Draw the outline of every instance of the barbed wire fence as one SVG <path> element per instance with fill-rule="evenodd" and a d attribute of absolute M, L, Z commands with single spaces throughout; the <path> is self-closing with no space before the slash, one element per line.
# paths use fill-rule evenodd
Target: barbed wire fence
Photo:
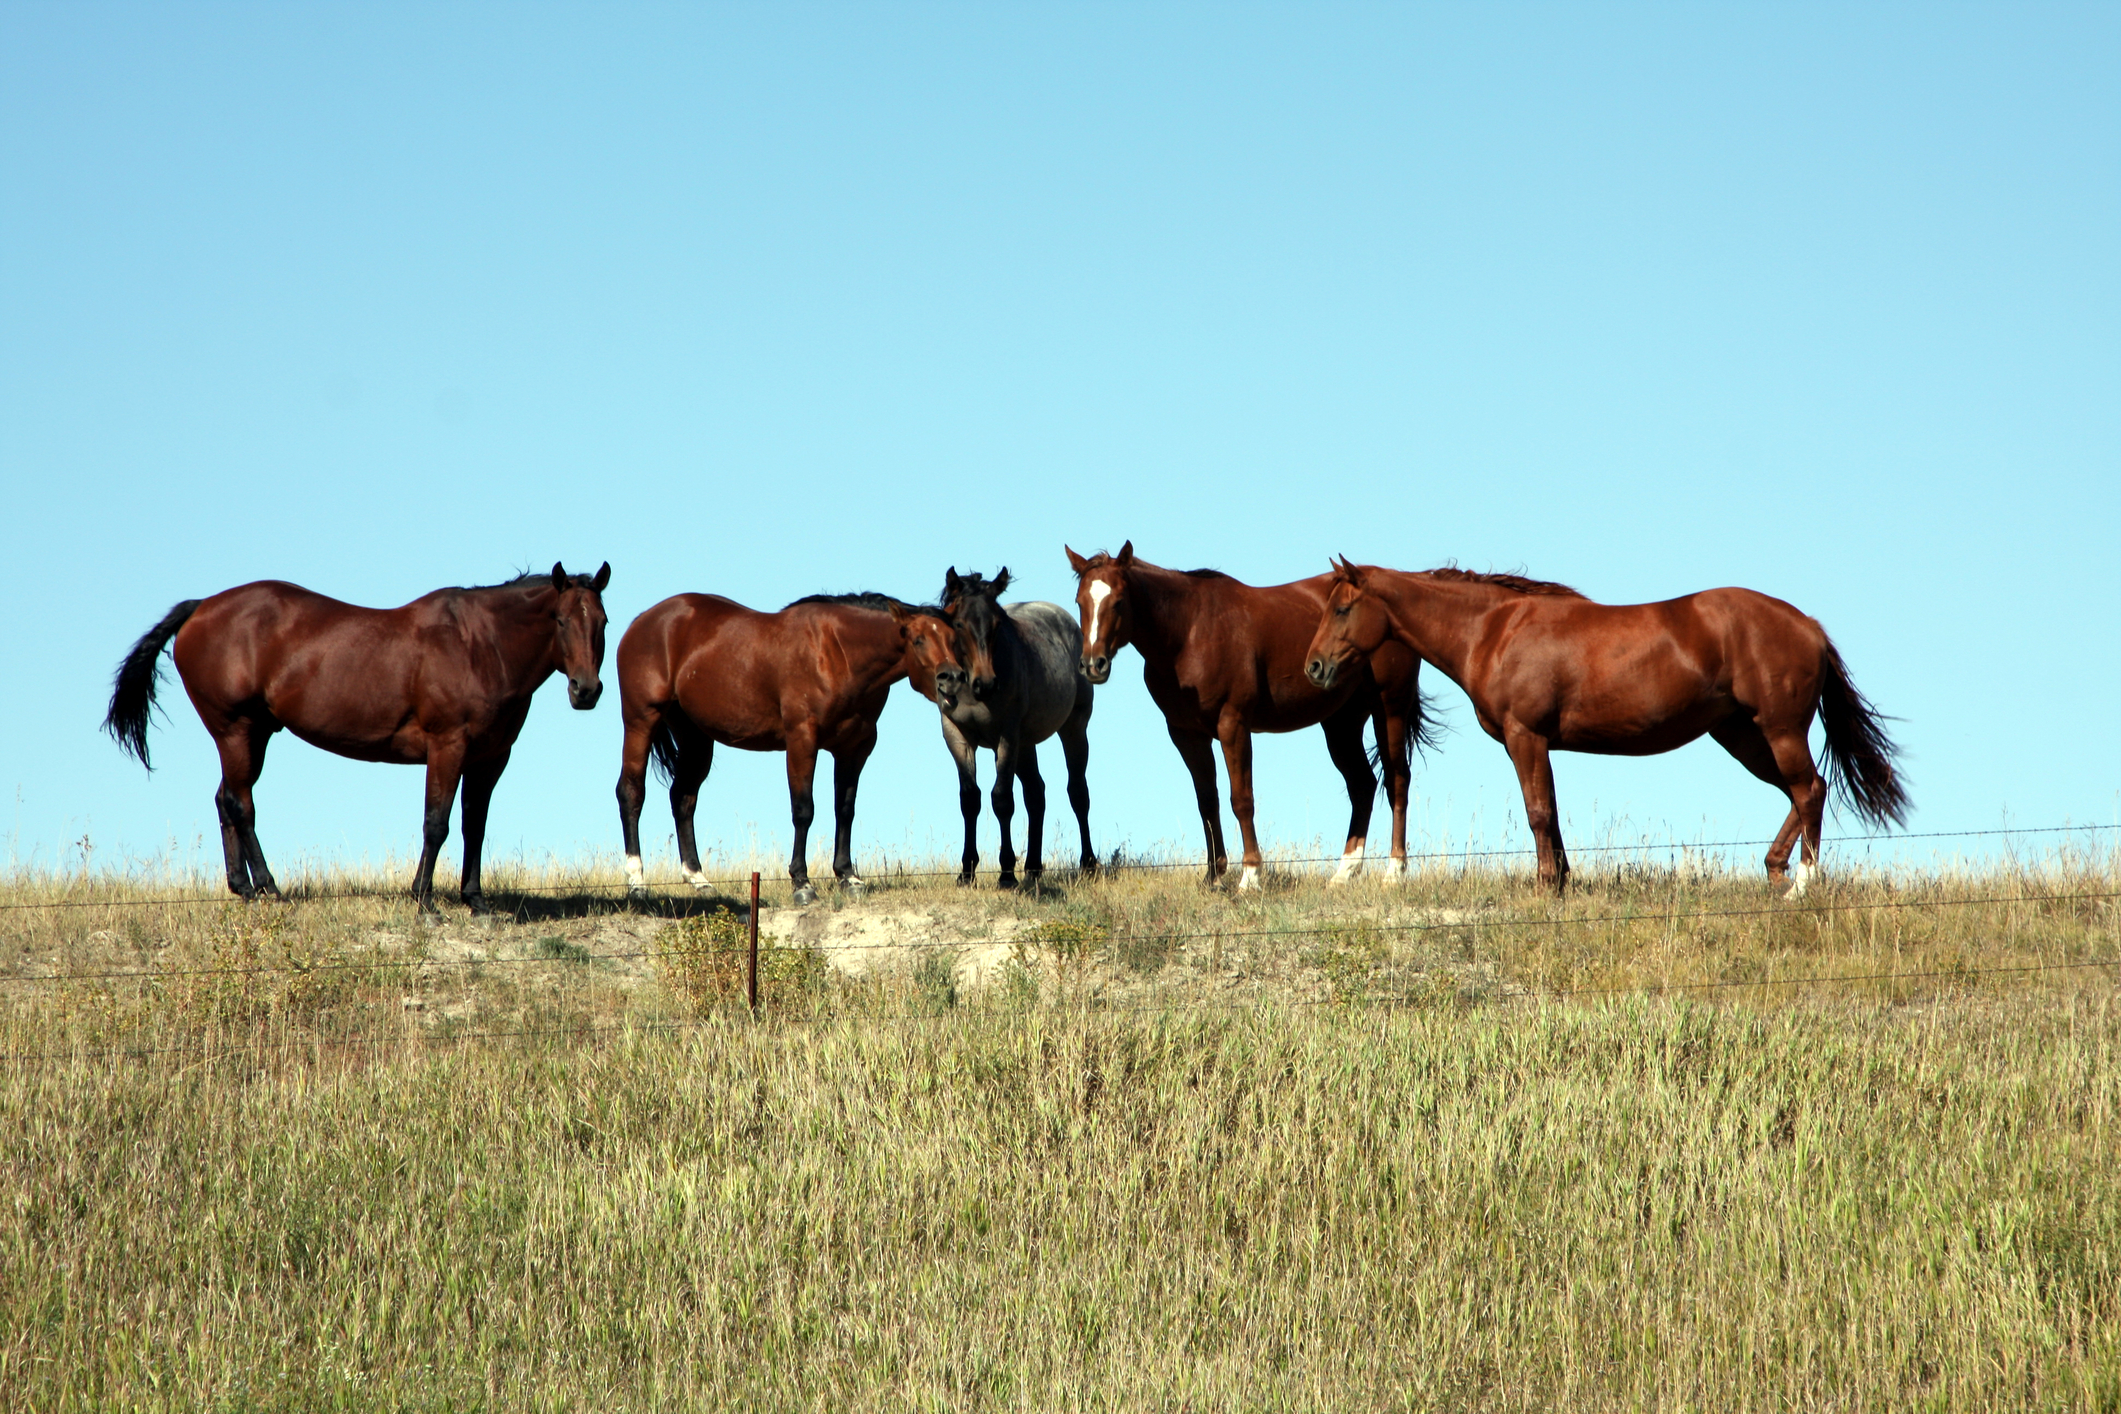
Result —
<path fill-rule="evenodd" d="M 1652 911 L 1552 917 L 1486 915 L 1445 921 L 1360 922 L 1374 936 L 1468 930 L 1556 930 L 1654 922 L 1672 925 L 1749 917 L 2032 905 L 2102 905 L 2121 900 L 2121 890 L 2079 890 L 1930 898 L 1908 895 L 1856 900 L 1783 900 L 1763 907 Z M 119 1056 L 136 1059 L 179 1054 L 229 1056 L 259 1053 L 457 1045 L 465 1042 L 564 1037 L 584 1044 L 637 1035 L 674 1034 L 725 1023 L 721 1017 L 700 1017 L 431 1033 L 398 1031 L 370 1036 L 291 1036 L 251 1042 L 201 1041 L 165 1046 L 122 1045 L 0 1054 L 0 1062 L 49 1064 Z M 0 975 L 0 988 L 169 981 L 190 977 L 399 972 L 457 967 L 480 968 L 652 961 L 666 954 L 656 949 L 599 952 L 586 949 L 560 956 L 374 957 L 352 960 L 181 968 L 113 968 Z M 1498 988 L 1495 1000 L 1505 1004 L 1764 989 L 1898 983 L 2113 969 L 2121 980 L 2121 953 L 2106 957 L 2003 965 L 1664 982 L 1631 986 Z M 1387 1011 L 1425 1004 L 1406 997 L 1376 994 L 1359 996 L 1163 1000 L 1138 1004 L 1094 1003 L 1085 1009 L 1099 1016 L 1276 1011 L 1324 1006 Z M 1312 928 L 1270 927 L 1128 932 L 1125 940 L 1138 944 L 1346 937 L 1349 924 L 1332 923 Z M 10 910 L 176 906 L 235 903 L 227 895 L 134 900 L 48 900 L 0 906 Z M 1941 839 L 2089 833 L 2117 827 L 2092 825 L 1927 833 L 1892 837 Z M 832 952 L 889 951 L 902 954 L 965 949 L 965 939 L 835 944 Z M 953 1007 L 859 1014 L 862 1024 L 933 1024 L 958 1013 Z M 1766 845 L 1752 841 L 1590 847 L 1575 853 L 1689 851 Z M 288 903 L 344 898 L 408 898 L 402 890 L 365 889 L 291 894 Z M 1529 848 L 1408 855 L 1410 860 L 1489 858 L 1530 855 Z M 1198 870 L 1195 862 L 1128 863 L 1129 870 Z M 778 1023 L 803 1026 L 822 1018 L 781 1012 Z M 954 870 L 895 873 L 892 878 L 954 877 Z M 1338 864 L 1339 855 L 1274 862 Z M 568 884 L 547 887 L 577 895 L 596 885 Z M 712 879 L 711 886 L 731 886 L 745 881 Z M 767 953 L 807 949 L 766 946 Z"/>

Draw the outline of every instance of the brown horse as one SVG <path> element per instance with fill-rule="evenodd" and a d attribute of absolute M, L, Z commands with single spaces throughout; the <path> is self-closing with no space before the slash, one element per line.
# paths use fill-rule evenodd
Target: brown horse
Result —
<path fill-rule="evenodd" d="M 1484 574 L 1450 568 L 1410 574 L 1340 561 L 1331 576 L 1329 604 L 1317 623 L 1306 665 L 1312 681 L 1330 687 L 1346 665 L 1395 641 L 1446 673 L 1469 694 L 1483 730 L 1505 745 L 1517 771 L 1543 882 L 1560 891 L 1568 874 L 1549 753 L 1556 749 L 1620 755 L 1661 754 L 1708 733 L 1754 775 L 1788 795 L 1791 810 L 1764 859 L 1771 879 L 1781 880 L 1800 830 L 1804 847 L 1791 892 L 1800 893 L 1817 858 L 1826 792 L 1807 742 L 1814 713 L 1823 719 L 1827 768 L 1859 816 L 1874 827 L 1903 823 L 1909 805 L 1880 716 L 1850 682 L 1839 654 L 1820 625 L 1785 602 L 1742 588 L 1715 589 L 1659 603 L 1624 606 L 1598 605 L 1565 586 L 1506 574 Z"/>
<path fill-rule="evenodd" d="M 440 589 L 396 610 L 374 610 L 346 604 L 284 582 L 262 581 L 177 605 L 135 645 L 119 668 L 104 728 L 148 766 L 147 727 L 159 679 L 158 657 L 168 644 L 184 686 L 219 751 L 223 777 L 215 799 L 222 830 L 229 888 L 243 898 L 279 893 L 256 837 L 253 792 L 271 735 L 284 727 L 305 741 L 351 759 L 427 766 L 424 842 L 413 890 L 423 912 L 433 912 L 433 872 L 461 779 L 464 840 L 461 897 L 475 912 L 487 911 L 479 877 L 488 806 L 537 689 L 555 670 L 568 675 L 570 704 L 588 711 L 600 697 L 608 563 L 593 576 L 569 576 L 557 562 L 549 575 L 527 575 L 494 587 Z"/>
<path fill-rule="evenodd" d="M 833 753 L 836 821 L 834 872 L 843 889 L 858 892 L 863 886 L 852 865 L 851 834 L 859 775 L 876 741 L 876 724 L 892 685 L 904 677 L 933 702 L 939 677 L 952 692 L 964 690 L 951 621 L 938 610 L 912 607 L 880 594 L 812 596 L 767 614 L 712 594 L 680 594 L 654 605 L 631 623 L 617 650 L 624 733 L 619 799 L 630 892 L 646 892 L 638 829 L 650 756 L 669 783 L 681 862 L 694 887 L 706 887 L 692 824 L 699 790 L 709 772 L 715 744 L 786 753 L 794 835 L 790 872 L 798 904 L 816 901 L 807 870 L 807 834 L 814 817 L 812 786 L 819 751 Z"/>
<path fill-rule="evenodd" d="M 1083 630 L 1082 671 L 1094 685 L 1108 681 L 1114 655 L 1130 642 L 1141 652 L 1150 694 L 1165 716 L 1169 733 L 1192 777 L 1206 837 L 1210 883 L 1227 869 L 1211 746 L 1221 743 L 1244 848 L 1239 890 L 1257 887 L 1262 859 L 1254 828 L 1251 734 L 1323 726 L 1331 758 L 1347 783 L 1352 817 L 1335 884 L 1360 872 L 1377 782 L 1360 740 L 1364 722 L 1371 720 L 1392 806 L 1391 874 L 1405 877 L 1405 825 L 1412 747 L 1428 741 L 1415 654 L 1388 642 L 1328 688 L 1315 685 L 1303 673 L 1306 646 L 1323 608 L 1330 575 L 1260 589 L 1213 570 L 1173 571 L 1136 559 L 1129 540 L 1117 555 L 1066 553 L 1078 577 L 1077 602 Z"/>

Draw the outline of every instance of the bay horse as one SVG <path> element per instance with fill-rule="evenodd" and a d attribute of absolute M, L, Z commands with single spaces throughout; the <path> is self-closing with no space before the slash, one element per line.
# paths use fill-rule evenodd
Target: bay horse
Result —
<path fill-rule="evenodd" d="M 460 782 L 463 789 L 461 899 L 476 913 L 488 912 L 481 885 L 481 853 L 490 801 L 537 690 L 556 670 L 567 675 L 570 705 L 588 711 L 599 701 L 606 618 L 600 595 L 610 580 L 608 562 L 594 575 L 569 575 L 558 562 L 549 574 L 527 574 L 494 586 L 439 589 L 397 609 L 377 610 L 347 604 L 282 581 L 261 581 L 178 604 L 134 645 L 118 669 L 104 729 L 150 770 L 147 730 L 160 678 L 158 657 L 168 645 L 182 682 L 219 752 L 223 778 L 215 796 L 230 890 L 242 898 L 280 894 L 257 839 L 253 795 L 270 737 L 283 728 L 313 745 L 356 760 L 427 766 L 423 846 L 412 889 L 423 914 L 434 914 L 433 874 Z"/>
<path fill-rule="evenodd" d="M 1206 837 L 1209 883 L 1224 875 L 1227 865 L 1211 747 L 1220 743 L 1244 845 L 1239 890 L 1257 888 L 1262 858 L 1254 827 L 1251 734 L 1323 726 L 1331 759 L 1346 781 L 1352 812 L 1343 855 L 1331 882 L 1341 884 L 1362 870 L 1368 825 L 1378 783 L 1361 743 L 1362 725 L 1371 721 L 1393 813 L 1389 875 L 1405 878 L 1405 827 L 1412 749 L 1429 741 L 1415 653 L 1389 642 L 1329 686 L 1316 685 L 1303 671 L 1307 644 L 1325 604 L 1329 575 L 1271 587 L 1250 586 L 1216 570 L 1167 570 L 1136 558 L 1130 539 L 1116 555 L 1082 556 L 1064 547 L 1078 579 L 1077 602 L 1083 633 L 1082 671 L 1093 685 L 1108 681 L 1114 655 L 1131 642 L 1144 658 L 1146 685 L 1192 778 Z"/>
<path fill-rule="evenodd" d="M 1414 574 L 1339 561 L 1309 649 L 1306 672 L 1323 687 L 1382 644 L 1396 641 L 1439 669 L 1468 692 L 1483 730 L 1506 747 L 1518 776 L 1543 883 L 1560 893 L 1568 874 L 1550 759 L 1552 749 L 1630 756 L 1667 752 L 1707 734 L 1757 777 L 1786 794 L 1791 807 L 1764 860 L 1771 881 L 1784 880 L 1794 842 L 1802 835 L 1802 854 L 1789 891 L 1800 896 L 1817 861 L 1827 788 L 1814 763 L 1807 736 L 1815 713 L 1823 720 L 1827 771 L 1859 817 L 1875 828 L 1904 823 L 1909 803 L 1881 717 L 1852 684 L 1835 646 L 1817 622 L 1781 600 L 1743 588 L 1718 588 L 1655 604 L 1601 605 L 1560 584 L 1448 567 Z"/>
<path fill-rule="evenodd" d="M 959 654 L 969 679 L 944 686 L 939 694 L 944 739 L 959 768 L 959 796 L 965 831 L 960 885 L 971 884 L 977 865 L 976 831 L 980 808 L 976 754 L 981 747 L 995 753 L 992 805 L 1000 828 L 999 888 L 1017 887 L 1012 839 L 1013 780 L 1021 778 L 1027 815 L 1025 879 L 1034 883 L 1041 877 L 1045 790 L 1036 755 L 1037 743 L 1058 733 L 1068 773 L 1068 798 L 1079 823 L 1082 872 L 1095 873 L 1096 858 L 1091 839 L 1086 768 L 1094 686 L 1080 673 L 1081 637 L 1075 618 L 1057 604 L 1033 601 L 1001 606 L 998 597 L 1011 581 L 1006 567 L 990 582 L 978 573 L 959 577 L 953 566 L 947 571 L 942 606 L 957 628 Z"/>
<path fill-rule="evenodd" d="M 851 834 L 859 775 L 876 742 L 876 725 L 893 684 L 906 677 L 933 702 L 939 676 L 955 686 L 954 628 L 940 610 L 908 605 L 882 594 L 813 595 L 775 612 L 759 612 L 717 595 L 690 592 L 665 599 L 637 617 L 622 636 L 617 656 L 624 734 L 618 796 L 630 893 L 646 894 L 638 827 L 650 758 L 668 780 L 681 863 L 694 887 L 707 888 L 694 834 L 694 810 L 718 743 L 747 750 L 786 752 L 794 836 L 790 873 L 798 905 L 816 901 L 807 868 L 807 833 L 814 818 L 813 781 L 819 751 L 833 754 L 836 825 L 833 870 L 843 890 L 857 893 L 865 886 L 852 867 Z"/>

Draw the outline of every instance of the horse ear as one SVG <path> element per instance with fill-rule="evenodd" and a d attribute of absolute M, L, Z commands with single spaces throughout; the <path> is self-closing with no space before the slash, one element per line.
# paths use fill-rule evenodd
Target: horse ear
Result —
<path fill-rule="evenodd" d="M 1134 554 L 1130 539 L 1123 543 L 1121 550 L 1113 557 L 1114 563 L 1123 568 L 1131 567 L 1134 558 Z"/>
<path fill-rule="evenodd" d="M 1064 550 L 1073 571 L 1079 577 L 1084 573 L 1088 565 L 1087 559 L 1079 555 L 1064 543 Z"/>
<path fill-rule="evenodd" d="M 601 565 L 592 582 L 592 589 L 601 594 L 610 581 L 610 567 L 607 561 Z"/>
<path fill-rule="evenodd" d="M 994 594 L 998 595 L 1007 589 L 1010 581 L 1010 572 L 1004 565 L 995 580 L 991 582 L 991 588 Z"/>
<path fill-rule="evenodd" d="M 887 603 L 888 611 L 896 623 L 903 627 L 909 623 L 914 616 L 908 606 L 896 600 L 892 600 Z"/>
<path fill-rule="evenodd" d="M 551 577 L 555 588 L 563 592 L 569 587 L 569 577 L 564 569 L 562 561 L 556 561 L 551 573 Z"/>
<path fill-rule="evenodd" d="M 945 597 L 955 596 L 959 592 L 961 585 L 960 577 L 952 566 L 946 570 L 945 591 Z"/>

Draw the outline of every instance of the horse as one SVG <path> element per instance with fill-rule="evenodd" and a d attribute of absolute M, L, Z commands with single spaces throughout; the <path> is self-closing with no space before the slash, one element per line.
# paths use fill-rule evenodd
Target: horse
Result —
<path fill-rule="evenodd" d="M 397 609 L 377 610 L 347 604 L 282 581 L 261 581 L 178 604 L 134 645 L 118 669 L 104 729 L 151 771 L 146 732 L 160 679 L 159 656 L 168 645 L 183 684 L 219 752 L 223 778 L 214 798 L 222 832 L 229 889 L 243 899 L 280 895 L 257 838 L 253 794 L 272 734 L 284 728 L 311 744 L 352 759 L 427 766 L 423 847 L 412 890 L 423 915 L 434 915 L 433 873 L 460 782 L 463 787 L 461 900 L 476 913 L 488 912 L 479 874 L 488 807 L 536 691 L 556 670 L 567 675 L 570 704 L 586 712 L 599 701 L 606 620 L 601 595 L 611 575 L 608 562 L 593 576 L 568 574 L 558 562 L 548 575 L 530 574 L 493 586 L 439 589 Z"/>
<path fill-rule="evenodd" d="M 1306 670 L 1313 682 L 1329 688 L 1347 664 L 1396 641 L 1442 671 L 1469 694 L 1483 730 L 1505 746 L 1516 769 L 1538 855 L 1539 879 L 1559 894 L 1570 870 L 1560 831 L 1550 753 L 1554 749 L 1617 755 L 1658 755 L 1708 734 L 1753 774 L 1789 797 L 1790 812 L 1764 858 L 1771 882 L 1782 882 L 1800 830 L 1804 846 L 1789 892 L 1800 897 L 1817 862 L 1826 793 L 1807 740 L 1815 713 L 1823 720 L 1828 774 L 1862 820 L 1875 828 L 1903 824 L 1910 804 L 1880 714 L 1851 683 L 1838 650 L 1818 623 L 1781 600 L 1743 588 L 1720 588 L 1657 603 L 1622 606 L 1601 605 L 1558 583 L 1446 567 L 1415 574 L 1339 561 L 1308 652 Z"/>
<path fill-rule="evenodd" d="M 906 677 L 933 702 L 939 678 L 956 691 L 960 674 L 951 622 L 939 609 L 911 606 L 883 594 L 809 595 L 776 612 L 760 612 L 713 594 L 679 594 L 654 605 L 633 621 L 620 641 L 617 658 L 624 733 L 618 796 L 630 894 L 647 893 L 638 833 L 649 759 L 668 781 L 682 867 L 694 888 L 707 888 L 695 840 L 693 816 L 717 743 L 746 750 L 786 752 L 794 841 L 790 870 L 798 905 L 817 901 L 807 869 L 807 833 L 815 815 L 812 786 L 819 751 L 833 754 L 836 821 L 834 873 L 843 891 L 858 894 L 865 886 L 852 867 L 851 834 L 859 774 L 876 742 L 876 724 L 892 685 Z"/>
<path fill-rule="evenodd" d="M 1095 873 L 1097 863 L 1090 832 L 1086 733 L 1093 706 L 1093 686 L 1080 674 L 1081 634 L 1073 616 L 1060 606 L 1044 602 L 998 603 L 1011 578 L 1005 566 L 992 582 L 977 573 L 960 577 L 952 566 L 947 572 L 941 605 L 957 627 L 959 652 L 970 680 L 961 687 L 939 693 L 943 737 L 959 768 L 959 795 L 965 830 L 960 886 L 972 883 L 977 865 L 976 830 L 980 807 L 976 753 L 982 747 L 995 753 L 992 805 L 1000 827 L 999 888 L 1017 887 L 1012 839 L 1013 779 L 1021 778 L 1028 821 L 1024 877 L 1034 884 L 1041 876 L 1045 789 L 1036 756 L 1037 743 L 1058 733 L 1068 772 L 1068 797 L 1079 823 L 1082 872 Z"/>
<path fill-rule="evenodd" d="M 1227 869 L 1211 745 L 1220 742 L 1244 846 L 1238 890 L 1257 889 L 1262 858 L 1254 828 L 1251 734 L 1322 726 L 1332 761 L 1346 782 L 1352 812 L 1343 854 L 1330 883 L 1341 885 L 1361 872 L 1377 780 L 1361 741 L 1363 723 L 1371 721 L 1393 813 L 1388 877 L 1406 878 L 1405 825 L 1412 750 L 1430 741 L 1414 653 L 1384 642 L 1365 663 L 1329 688 L 1316 685 L 1303 673 L 1305 645 L 1323 607 L 1330 575 L 1269 587 L 1253 587 L 1215 570 L 1174 571 L 1135 558 L 1130 539 L 1116 555 L 1082 556 L 1063 546 L 1078 579 L 1077 603 L 1082 625 L 1082 673 L 1094 685 L 1109 680 L 1113 656 L 1131 642 L 1144 658 L 1146 685 L 1194 782 L 1208 853 L 1207 883 L 1215 883 Z"/>

